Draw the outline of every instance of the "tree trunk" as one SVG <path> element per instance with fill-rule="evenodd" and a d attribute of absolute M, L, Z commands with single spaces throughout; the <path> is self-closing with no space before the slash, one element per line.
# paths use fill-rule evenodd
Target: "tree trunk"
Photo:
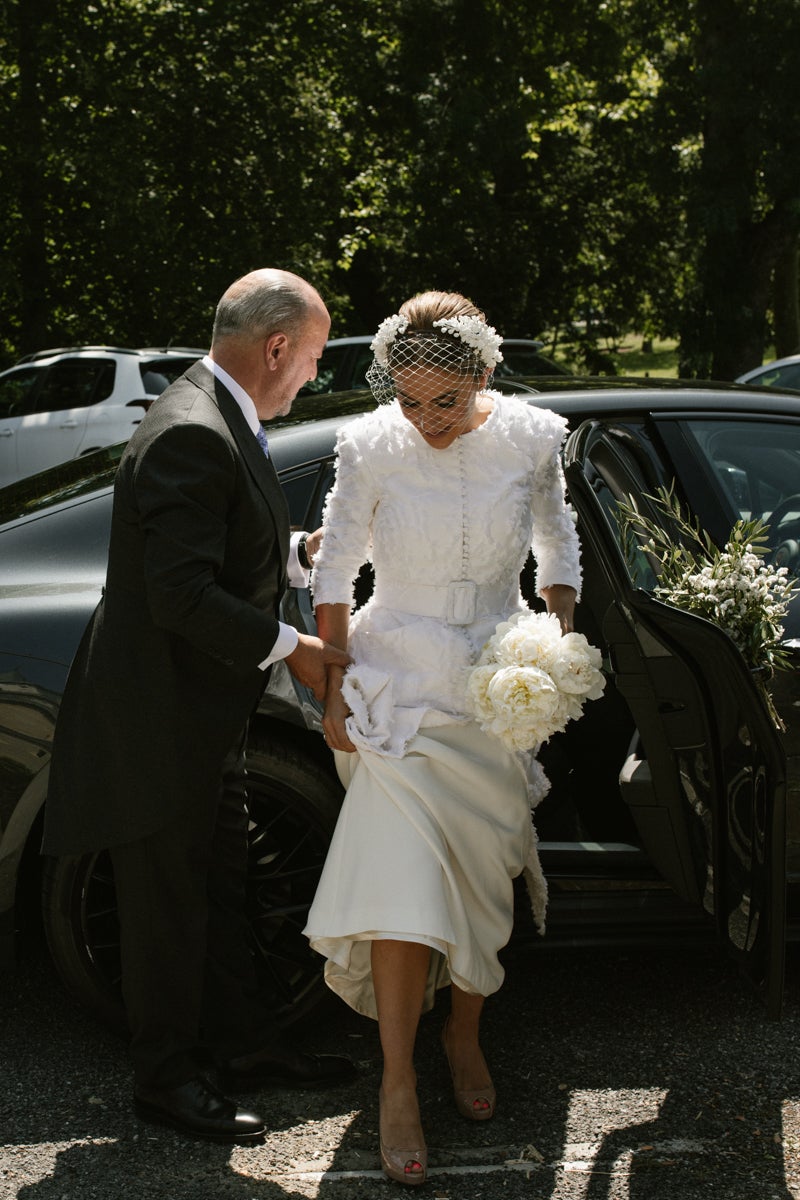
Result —
<path fill-rule="evenodd" d="M 776 357 L 783 357 L 800 352 L 800 281 L 798 277 L 798 240 L 796 231 L 792 230 L 783 240 L 775 266 L 774 277 L 774 297 L 773 302 Z"/>
<path fill-rule="evenodd" d="M 27 352 L 43 348 L 47 341 L 48 319 L 48 267 L 46 247 L 46 221 L 45 188 L 46 158 L 44 121 L 45 108 L 41 91 L 40 77 L 44 59 L 42 29 L 52 15 L 52 0 L 18 0 L 16 7 L 18 20 L 19 98 L 18 130 L 19 198 L 22 233 L 19 258 L 19 283 L 21 295 L 21 318 L 20 351 Z"/>
<path fill-rule="evenodd" d="M 766 316 L 772 297 L 772 276 L 786 232 L 794 225 L 792 189 L 784 188 L 778 196 L 766 192 L 763 181 L 768 138 L 758 99 L 767 90 L 772 58 L 753 51 L 753 38 L 759 27 L 759 7 L 735 0 L 699 0 L 698 74 L 701 81 L 705 114 L 702 164 L 696 206 L 696 231 L 704 247 L 701 257 L 701 312 L 707 314 L 713 378 L 729 381 L 763 361 L 767 323 Z"/>
<path fill-rule="evenodd" d="M 763 362 L 766 334 L 766 315 L 770 300 L 773 271 L 778 252 L 779 241 L 774 232 L 775 221 L 767 221 L 758 228 L 743 223 L 729 233 L 713 239 L 709 245 L 708 295 L 714 318 L 713 347 L 711 374 L 713 379 L 732 380 L 745 371 Z"/>

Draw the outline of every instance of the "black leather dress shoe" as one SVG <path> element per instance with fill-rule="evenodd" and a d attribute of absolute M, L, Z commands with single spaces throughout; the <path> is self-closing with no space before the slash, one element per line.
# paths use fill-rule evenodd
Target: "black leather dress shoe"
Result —
<path fill-rule="evenodd" d="M 134 1094 L 135 1112 L 140 1119 L 172 1128 L 189 1135 L 220 1142 L 251 1143 L 262 1139 L 266 1130 L 265 1122 L 254 1113 L 238 1108 L 236 1103 L 221 1092 L 205 1077 L 196 1077 L 177 1087 L 158 1089 L 137 1088 Z"/>
<path fill-rule="evenodd" d="M 311 1089 L 339 1085 L 355 1078 L 357 1071 L 351 1060 L 343 1056 L 314 1054 L 292 1049 L 280 1050 L 271 1048 L 227 1060 L 219 1065 L 220 1077 L 225 1087 L 235 1091 L 246 1091 L 268 1086 Z"/>

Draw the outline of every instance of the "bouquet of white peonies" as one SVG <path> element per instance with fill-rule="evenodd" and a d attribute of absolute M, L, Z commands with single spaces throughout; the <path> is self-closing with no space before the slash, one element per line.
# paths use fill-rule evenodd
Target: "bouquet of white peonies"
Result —
<path fill-rule="evenodd" d="M 606 685 L 601 669 L 601 654 L 581 633 L 562 634 L 559 618 L 552 614 L 528 612 L 515 615 L 499 625 L 485 646 L 476 665 L 470 673 L 467 685 L 467 703 L 483 730 L 499 738 L 510 749 L 516 751 L 529 750 L 548 740 L 553 733 L 563 730 L 569 721 L 581 717 L 585 700 L 600 698 Z"/>

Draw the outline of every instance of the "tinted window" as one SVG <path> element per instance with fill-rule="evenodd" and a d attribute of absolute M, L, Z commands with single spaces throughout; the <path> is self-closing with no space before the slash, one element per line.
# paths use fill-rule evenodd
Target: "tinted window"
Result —
<path fill-rule="evenodd" d="M 361 389 L 365 389 L 369 386 L 367 382 L 366 375 L 368 369 L 372 363 L 374 356 L 368 344 L 356 346 L 356 353 L 352 370 L 352 380 L 343 386 Z"/>
<path fill-rule="evenodd" d="M 0 489 L 0 525 L 23 516 L 39 512 L 66 501 L 85 496 L 112 486 L 117 467 L 125 445 L 118 444 L 58 465 L 43 472 L 27 477 Z"/>
<path fill-rule="evenodd" d="M 505 342 L 501 347 L 503 360 L 497 367 L 496 374 L 511 376 L 530 376 L 554 374 L 559 375 L 570 374 L 567 370 L 540 353 L 533 347 L 508 346 Z"/>
<path fill-rule="evenodd" d="M 316 378 L 306 383 L 300 391 L 299 395 L 311 395 L 333 391 L 337 374 L 343 367 L 345 358 L 350 354 L 350 346 L 327 347 L 318 361 Z M 349 385 L 345 382 L 341 386 L 345 388 Z"/>
<path fill-rule="evenodd" d="M 155 359 L 140 363 L 139 368 L 145 395 L 157 395 L 164 391 L 167 386 L 182 376 L 185 372 L 197 359 L 192 356 L 185 359 L 171 358 Z"/>
<path fill-rule="evenodd" d="M 758 379 L 753 381 L 762 386 L 771 386 L 779 388 L 786 388 L 800 390 L 800 362 L 778 368 L 767 372 Z"/>
<path fill-rule="evenodd" d="M 41 374 L 40 370 L 32 367 L 17 370 L 0 379 L 0 418 L 9 418 L 23 415 L 31 410 L 33 388 Z"/>
<path fill-rule="evenodd" d="M 36 398 L 36 412 L 52 412 L 88 406 L 106 399 L 113 390 L 116 367 L 112 359 L 73 358 L 60 361 L 47 369 L 44 380 Z"/>
<path fill-rule="evenodd" d="M 731 508 L 732 520 L 758 518 L 776 527 L 771 530 L 772 537 L 800 536 L 800 424 L 777 421 L 746 421 L 729 417 L 723 420 L 695 419 L 685 424 L 685 429 Z M 683 483 L 691 500 L 696 490 L 696 480 L 688 471 Z"/>

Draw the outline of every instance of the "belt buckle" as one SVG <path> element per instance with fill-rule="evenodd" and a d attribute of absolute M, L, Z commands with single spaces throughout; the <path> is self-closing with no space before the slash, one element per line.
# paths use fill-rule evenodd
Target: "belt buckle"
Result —
<path fill-rule="evenodd" d="M 477 608 L 477 584 L 470 580 L 452 581 L 448 584 L 446 621 L 451 625 L 470 625 L 475 620 Z"/>

